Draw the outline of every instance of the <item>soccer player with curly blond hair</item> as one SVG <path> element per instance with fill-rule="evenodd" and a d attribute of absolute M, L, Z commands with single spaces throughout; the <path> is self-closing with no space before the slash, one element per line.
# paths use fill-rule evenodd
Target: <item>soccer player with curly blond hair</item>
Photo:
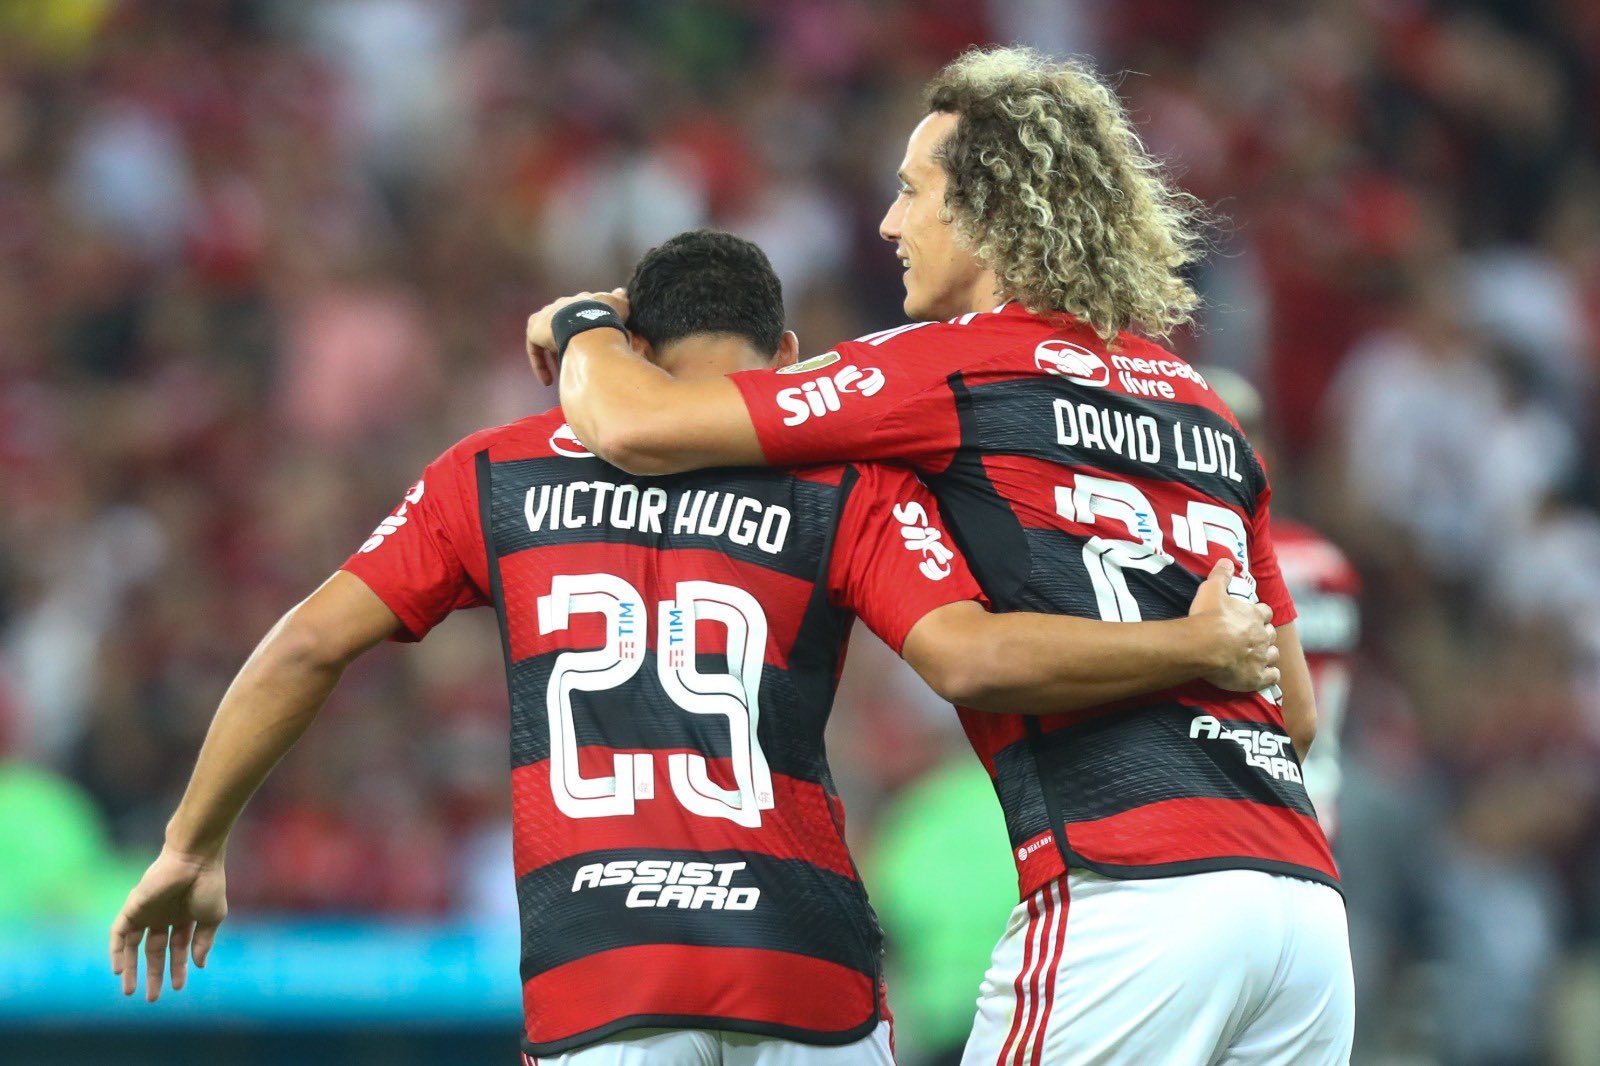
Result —
<path fill-rule="evenodd" d="M 1281 687 L 1240 695 L 1197 682 L 1087 710 L 1036 717 L 960 713 L 970 741 L 992 777 L 1018 867 L 1020 898 L 984 980 L 964 1063 L 1338 1063 L 1347 1061 L 1353 1033 L 1353 992 L 1344 906 L 1333 861 L 1303 782 L 1301 760 L 1315 732 L 1316 711 L 1294 611 L 1273 550 L 1267 475 L 1232 414 L 1193 367 L 1152 341 L 1188 320 L 1199 302 L 1183 271 L 1203 253 L 1199 203 L 1177 190 L 1145 149 L 1114 92 L 1087 66 L 1002 47 L 965 53 L 933 79 L 899 173 L 901 186 L 879 229 L 903 263 L 908 324 L 844 343 L 794 366 L 699 382 L 678 381 L 635 356 L 616 329 L 569 334 L 559 367 L 563 406 L 578 437 L 601 457 L 640 474 L 713 466 L 881 459 L 912 465 L 927 483 L 995 609 L 1045 611 L 1119 623 L 1177 615 L 1215 561 L 1235 562 L 1234 593 L 1269 604 L 1279 627 Z M 529 352 L 546 378 L 556 369 L 552 316 L 592 293 L 551 303 L 528 321 Z M 625 302 L 603 293 L 591 310 Z"/>

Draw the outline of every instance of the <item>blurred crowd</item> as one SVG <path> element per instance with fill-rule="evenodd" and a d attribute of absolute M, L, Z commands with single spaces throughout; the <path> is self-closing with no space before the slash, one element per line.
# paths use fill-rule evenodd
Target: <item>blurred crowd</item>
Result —
<path fill-rule="evenodd" d="M 60 876 L 126 888 L 127 861 L 153 854 L 220 693 L 259 635 L 355 549 L 431 458 L 465 433 L 549 406 L 520 353 L 522 319 L 555 294 L 622 284 L 639 252 L 680 229 L 711 224 L 756 239 L 774 260 L 805 350 L 901 321 L 899 266 L 876 233 L 925 77 L 967 44 L 1001 41 L 1090 56 L 1114 77 L 1150 145 L 1214 211 L 1213 252 L 1196 277 L 1208 309 L 1172 347 L 1196 362 L 1239 370 L 1264 392 L 1277 506 L 1320 527 L 1348 550 L 1364 576 L 1363 647 L 1349 706 L 1341 840 L 1357 967 L 1363 1060 L 1498 1064 L 1600 1060 L 1600 514 L 1595 445 L 1600 404 L 1600 6 L 1581 0 L 935 0 L 567 0 L 0 1 L 0 755 L 38 787 L 0 787 L 0 800 L 51 805 L 82 839 Z M 229 852 L 237 911 L 503 917 L 510 910 L 504 684 L 492 619 L 473 611 L 408 650 L 384 648 L 353 667 L 318 724 L 256 799 Z M 879 814 L 961 748 L 952 715 L 900 674 L 854 664 L 829 745 L 869 868 Z M 0 908 L 38 914 L 77 903 L 41 874 L 34 896 L 0 890 Z"/>

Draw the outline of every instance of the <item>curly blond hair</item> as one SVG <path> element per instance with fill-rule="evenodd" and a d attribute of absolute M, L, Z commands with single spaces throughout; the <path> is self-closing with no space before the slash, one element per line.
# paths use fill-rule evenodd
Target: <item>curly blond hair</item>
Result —
<path fill-rule="evenodd" d="M 1108 340 L 1129 327 L 1161 337 L 1190 319 L 1200 300 L 1182 271 L 1204 253 L 1200 201 L 1175 189 L 1159 163 L 1148 155 L 1116 94 L 1089 67 L 1075 61 L 1055 62 L 1025 48 L 971 49 L 946 66 L 929 85 L 924 98 L 930 112 L 956 113 L 959 123 L 935 154 L 949 177 L 944 206 L 963 243 L 998 276 L 1002 291 L 1036 313 L 1072 315 Z"/>

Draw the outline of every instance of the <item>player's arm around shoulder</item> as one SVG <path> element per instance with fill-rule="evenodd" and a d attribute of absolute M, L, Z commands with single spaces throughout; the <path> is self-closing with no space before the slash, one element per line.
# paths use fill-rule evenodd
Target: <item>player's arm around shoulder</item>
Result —
<path fill-rule="evenodd" d="M 561 399 L 572 429 L 591 451 L 612 465 L 636 475 L 663 475 L 717 466 L 767 466 L 754 425 L 738 388 L 727 378 L 683 380 L 674 378 L 632 352 L 624 337 L 614 331 L 595 331 L 578 336 L 570 343 L 561 374 Z"/>
<path fill-rule="evenodd" d="M 547 385 L 559 381 L 561 405 L 573 432 L 592 453 L 627 472 L 640 475 L 661 475 L 720 465 L 766 465 L 755 428 L 738 389 L 725 378 L 679 380 L 647 360 L 636 350 L 622 326 L 630 307 L 620 289 L 607 293 L 582 293 L 556 300 L 529 317 L 525 344 L 536 373 Z M 617 319 L 598 319 L 616 328 L 589 328 L 565 337 L 558 314 L 584 302 L 612 308 Z"/>
<path fill-rule="evenodd" d="M 168 965 L 174 990 L 184 987 L 188 957 L 203 967 L 218 927 L 227 914 L 224 862 L 228 836 L 244 806 L 274 766 L 307 729 L 348 663 L 401 628 L 400 620 L 361 579 L 341 570 L 282 618 L 260 642 L 222 698 L 181 803 L 168 825 L 164 847 L 129 895 L 110 931 L 110 959 L 113 973 L 121 976 L 124 995 L 131 995 L 137 984 L 141 941 L 146 961 L 146 999 L 157 1000 Z"/>
<path fill-rule="evenodd" d="M 926 613 L 909 631 L 902 652 L 907 662 L 945 699 L 975 709 L 1001 713 L 1046 714 L 1073 711 L 1145 695 L 1199 679 L 1232 691 L 1256 691 L 1279 682 L 1278 651 L 1269 608 L 1228 595 L 1227 584 L 1235 571 L 1232 562 L 1220 562 L 1201 586 L 1185 619 L 1130 623 L 1020 612 L 992 613 L 979 602 L 954 603 Z"/>
<path fill-rule="evenodd" d="M 644 358 L 619 324 L 629 311 L 626 299 L 617 289 L 609 293 L 584 293 L 552 302 L 528 319 L 526 344 L 535 371 L 547 385 L 559 379 L 562 406 L 576 435 L 594 454 L 634 474 L 660 475 L 714 466 L 745 465 L 790 466 L 884 458 L 915 463 L 944 439 L 930 443 L 928 426 L 952 423 L 955 408 L 947 395 L 925 395 L 944 380 L 959 348 L 946 337 L 942 344 L 910 343 L 906 337 L 937 337 L 947 323 L 913 323 L 846 342 L 809 359 L 712 378 L 676 379 Z M 597 324 L 608 319 L 602 308 L 617 312 L 616 328 L 588 328 L 567 336 L 561 316 L 586 299 Z M 674 342 L 679 351 L 694 352 L 709 339 L 693 336 Z M 931 399 L 938 409 L 925 418 L 919 402 Z"/>
<path fill-rule="evenodd" d="M 1187 618 L 1155 622 L 1115 623 L 1067 616 L 989 612 L 966 560 L 945 530 L 932 494 L 906 469 L 870 463 L 857 465 L 858 480 L 842 513 L 830 575 L 835 601 L 851 609 L 944 699 L 977 709 L 1008 713 L 1043 714 L 1080 709 L 1168 688 L 1200 678 L 1241 692 L 1277 683 L 1276 656 L 1269 608 L 1227 595 L 1227 583 L 1235 571 L 1232 562 L 1219 563 L 1197 593 Z"/>

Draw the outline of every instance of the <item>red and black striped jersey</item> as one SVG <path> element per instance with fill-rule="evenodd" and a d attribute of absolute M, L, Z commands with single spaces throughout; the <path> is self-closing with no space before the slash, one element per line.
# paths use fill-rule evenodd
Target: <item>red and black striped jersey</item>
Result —
<path fill-rule="evenodd" d="M 785 470 L 716 470 L 665 478 L 634 478 L 584 451 L 556 410 L 467 438 L 437 460 L 345 567 L 373 588 L 416 640 L 455 608 L 492 603 L 499 613 L 509 675 L 515 872 L 523 927 L 522 967 L 527 1051 L 552 1055 L 631 1027 L 736 1029 L 822 1045 L 863 1038 L 882 1020 L 881 934 L 844 840 L 843 811 L 829 773 L 822 737 L 855 615 L 898 651 L 914 622 L 936 607 L 980 595 L 965 562 L 948 548 L 932 498 L 908 471 L 871 465 Z"/>
<path fill-rule="evenodd" d="M 1279 518 L 1274 523 L 1275 541 L 1283 577 L 1299 611 L 1297 628 L 1311 676 L 1318 712 L 1317 738 L 1303 766 L 1306 784 L 1321 824 L 1331 839 L 1337 833 L 1343 728 L 1350 687 L 1351 666 L 1359 636 L 1359 574 L 1341 550 L 1319 532 L 1300 523 Z"/>
<path fill-rule="evenodd" d="M 1263 468 L 1232 417 L 1195 370 L 1163 349 L 1127 333 L 1109 347 L 1085 327 L 1048 321 L 1014 304 L 944 322 L 914 324 L 864 337 L 780 372 L 735 374 L 768 460 L 775 465 L 855 459 L 894 460 L 915 466 L 939 500 L 946 521 L 996 610 L 1041 610 L 1116 621 L 1180 617 L 1215 560 L 1231 556 L 1240 567 L 1233 590 L 1268 602 L 1280 623 L 1295 616 L 1274 555 L 1268 516 L 1269 487 Z M 1025 897 L 1072 866 L 1123 877 L 1162 876 L 1224 868 L 1254 868 L 1338 883 L 1274 694 L 1234 694 L 1197 682 L 1160 694 L 1094 710 L 1038 718 L 961 712 L 969 739 L 995 779 Z"/>

